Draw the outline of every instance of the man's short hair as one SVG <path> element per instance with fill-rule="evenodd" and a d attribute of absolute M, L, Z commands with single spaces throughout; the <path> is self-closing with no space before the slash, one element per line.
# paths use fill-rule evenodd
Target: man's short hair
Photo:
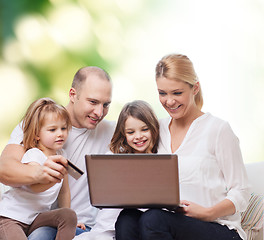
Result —
<path fill-rule="evenodd" d="M 104 79 L 110 82 L 111 80 L 111 79 L 108 73 L 104 70 L 98 67 L 92 66 L 88 66 L 82 68 L 77 71 L 73 79 L 72 86 L 72 88 L 75 88 L 79 93 L 79 89 L 80 91 L 82 85 L 85 81 L 89 75 L 97 75 L 99 78 Z"/>

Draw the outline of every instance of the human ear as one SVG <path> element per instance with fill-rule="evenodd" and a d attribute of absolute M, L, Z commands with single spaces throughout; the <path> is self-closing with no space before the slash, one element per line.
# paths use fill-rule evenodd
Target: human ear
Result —
<path fill-rule="evenodd" d="M 76 95 L 77 95 L 76 90 L 75 88 L 71 88 L 69 91 L 69 95 L 70 101 L 74 102 L 74 99 Z"/>
<path fill-rule="evenodd" d="M 196 82 L 193 86 L 193 91 L 194 95 L 198 95 L 196 94 L 198 93 L 200 89 L 200 85 L 199 82 Z"/>

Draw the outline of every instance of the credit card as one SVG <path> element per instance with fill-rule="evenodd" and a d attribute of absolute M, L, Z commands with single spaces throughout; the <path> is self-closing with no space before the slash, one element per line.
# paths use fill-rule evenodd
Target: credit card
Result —
<path fill-rule="evenodd" d="M 68 166 L 67 171 L 68 169 L 68 174 L 70 175 L 77 180 L 85 173 L 75 165 L 68 160 Z"/>

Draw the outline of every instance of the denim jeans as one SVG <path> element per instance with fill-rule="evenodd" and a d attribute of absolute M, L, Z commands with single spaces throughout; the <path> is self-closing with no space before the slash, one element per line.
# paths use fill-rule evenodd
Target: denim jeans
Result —
<path fill-rule="evenodd" d="M 57 231 L 57 229 L 52 227 L 46 226 L 42 227 L 41 227 L 35 230 L 28 236 L 28 240 L 55 240 Z M 88 232 L 92 229 L 88 226 L 87 225 L 85 230 L 81 230 L 83 229 L 77 227 L 76 230 L 76 236 L 80 234 L 86 232 Z"/>
<path fill-rule="evenodd" d="M 76 236 L 81 234 L 85 232 L 88 232 L 92 229 L 88 226 L 86 225 L 85 224 L 86 228 L 87 229 L 83 230 L 82 229 L 77 227 L 76 230 Z"/>
<path fill-rule="evenodd" d="M 28 237 L 28 240 L 54 240 L 56 237 L 57 229 L 52 227 L 46 226 L 38 228 L 31 233 Z"/>
<path fill-rule="evenodd" d="M 145 212 L 134 209 L 125 209 L 120 214 L 115 225 L 116 231 L 116 240 L 140 240 L 138 239 L 147 240 L 213 240 L 241 240 L 240 236 L 235 230 L 231 230 L 226 226 L 221 225 L 215 222 L 207 222 L 186 216 L 181 213 L 175 213 L 158 209 L 151 209 Z"/>

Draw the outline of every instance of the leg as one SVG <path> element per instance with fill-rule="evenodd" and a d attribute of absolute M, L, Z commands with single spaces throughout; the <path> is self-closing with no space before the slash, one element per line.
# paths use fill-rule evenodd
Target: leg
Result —
<path fill-rule="evenodd" d="M 40 227 L 35 230 L 28 236 L 28 240 L 55 240 L 57 232 L 57 228 L 46 226 L 42 227 Z M 92 229 L 89 227 L 87 225 L 85 230 L 81 230 L 83 229 L 77 227 L 76 230 L 75 236 L 76 234 L 76 236 L 81 234 L 85 232 L 88 232 Z"/>
<path fill-rule="evenodd" d="M 241 240 L 241 239 L 235 230 L 230 230 L 225 226 L 212 222 L 206 222 L 186 216 L 181 213 L 175 213 L 161 210 L 157 209 L 152 209 L 142 214 L 139 223 L 139 231 L 140 231 L 142 240 L 198 240 L 212 240 L 210 239 L 219 240 L 223 239 L 228 240 L 234 239 Z"/>
<path fill-rule="evenodd" d="M 118 217 L 115 225 L 116 235 L 116 240 L 139 240 L 139 233 L 138 229 L 139 229 L 138 223 L 140 218 L 142 214 L 142 212 L 136 209 L 125 209 L 123 210 L 122 210 Z"/>
<path fill-rule="evenodd" d="M 57 230 L 56 228 L 47 226 L 42 226 L 44 227 L 40 227 L 35 230 L 28 236 L 28 240 L 55 240 L 57 232 Z"/>
<path fill-rule="evenodd" d="M 15 240 L 13 239 L 20 240 L 27 240 L 26 234 L 25 233 L 29 227 L 30 226 L 9 218 L 3 217 L 0 216 L 0 239 L 3 240 Z"/>
<path fill-rule="evenodd" d="M 49 226 L 57 228 L 57 231 L 56 240 L 62 240 L 60 239 L 66 240 L 74 238 L 77 224 L 77 217 L 74 211 L 68 208 L 60 208 L 58 209 L 57 209 L 46 212 L 39 214 L 30 227 L 28 234 L 29 232 L 29 234 L 34 230 L 39 227 L 44 226 Z"/>

